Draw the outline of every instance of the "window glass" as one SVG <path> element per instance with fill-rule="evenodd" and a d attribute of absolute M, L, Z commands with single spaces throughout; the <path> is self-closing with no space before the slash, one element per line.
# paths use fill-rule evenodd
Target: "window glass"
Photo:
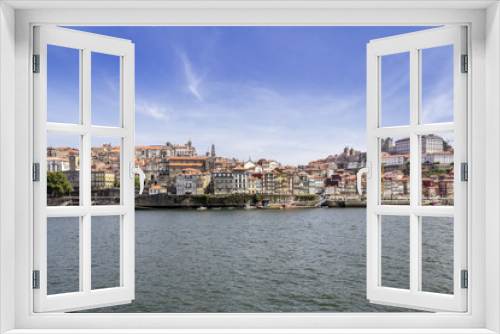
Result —
<path fill-rule="evenodd" d="M 91 87 L 92 100 L 91 105 L 91 121 L 92 125 L 118 127 L 120 126 L 120 87 L 121 83 L 120 78 L 120 57 L 96 52 L 92 52 L 91 61 L 91 76 L 92 80 Z"/>
<path fill-rule="evenodd" d="M 92 268 L 91 272 L 92 278 L 92 289 L 98 289 L 116 287 L 120 286 L 120 224 L 121 216 L 92 216 L 91 222 L 92 232 L 91 240 L 92 258 Z"/>
<path fill-rule="evenodd" d="M 454 66 L 456 66 L 454 62 L 454 48 L 452 44 L 447 46 L 443 46 L 421 50 L 421 77 L 422 97 L 421 118 L 423 124 L 450 122 L 454 122 Z"/>
<path fill-rule="evenodd" d="M 388 287 L 406 289 L 410 289 L 410 281 L 409 277 L 410 267 L 410 220 L 408 216 L 381 216 L 381 223 L 381 286 Z"/>
<path fill-rule="evenodd" d="M 410 195 L 410 136 L 403 137 L 388 137 L 380 139 L 381 155 L 381 203 L 385 205 L 391 205 L 400 204 L 409 205 Z"/>
<path fill-rule="evenodd" d="M 410 55 L 408 51 L 403 53 L 381 56 L 381 65 L 381 109 L 382 127 L 399 126 L 410 125 L 410 65 Z"/>
<path fill-rule="evenodd" d="M 58 46 L 51 45 L 47 45 L 47 122 L 79 124 L 80 122 L 80 50 Z"/>
<path fill-rule="evenodd" d="M 454 219 L 451 217 L 421 217 L 422 245 L 422 291 L 441 293 L 448 294 L 453 294 L 454 290 L 453 284 L 454 268 L 453 252 L 454 250 Z"/>
<path fill-rule="evenodd" d="M 67 206 L 80 205 L 80 136 L 76 135 L 70 135 L 47 133 L 47 140 L 47 206 Z"/>
<path fill-rule="evenodd" d="M 451 132 L 450 134 L 433 134 L 421 136 L 422 148 L 422 165 L 421 169 L 422 179 L 422 205 L 427 206 L 454 206 L 454 136 Z"/>
<path fill-rule="evenodd" d="M 47 295 L 75 292 L 80 291 L 80 217 L 52 217 L 47 219 Z"/>
<path fill-rule="evenodd" d="M 91 160 L 91 179 L 92 201 L 93 205 L 115 205 L 120 204 L 120 186 L 121 174 L 120 170 L 121 156 L 121 141 L 119 138 L 107 137 L 92 137 Z"/>

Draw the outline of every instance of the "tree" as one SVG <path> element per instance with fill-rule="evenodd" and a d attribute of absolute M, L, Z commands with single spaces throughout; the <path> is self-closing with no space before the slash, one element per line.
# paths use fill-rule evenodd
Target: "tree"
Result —
<path fill-rule="evenodd" d="M 140 181 L 139 177 L 136 176 L 135 179 L 135 187 L 139 187 L 140 185 Z"/>
<path fill-rule="evenodd" d="M 47 193 L 52 195 L 52 196 L 60 194 L 66 194 L 74 190 L 71 184 L 68 180 L 65 174 L 61 172 L 53 172 L 47 171 Z"/>
<path fill-rule="evenodd" d="M 114 187 L 116 188 L 120 187 L 120 180 L 115 180 L 113 183 Z"/>
<path fill-rule="evenodd" d="M 449 151 L 452 147 L 447 140 L 443 140 L 443 150 L 445 151 Z"/>

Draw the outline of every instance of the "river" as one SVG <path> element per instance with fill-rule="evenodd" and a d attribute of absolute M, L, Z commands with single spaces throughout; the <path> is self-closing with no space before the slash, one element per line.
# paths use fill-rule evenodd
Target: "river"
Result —
<path fill-rule="evenodd" d="M 136 298 L 131 304 L 97 309 L 87 312 L 301 312 L 406 312 L 411 310 L 372 304 L 366 299 L 366 208 L 325 209 L 204 211 L 190 210 L 149 210 L 136 212 Z M 423 234 L 422 264 L 423 270 L 422 284 L 425 291 L 453 293 L 452 260 L 453 226 L 451 218 L 425 218 Z M 50 294 L 78 290 L 78 282 L 67 277 L 78 277 L 78 225 L 71 228 L 67 218 L 51 219 L 48 225 L 48 289 Z M 382 282 L 386 287 L 409 287 L 409 230 L 408 217 L 384 217 L 382 227 Z M 115 217 L 96 217 L 92 225 L 92 288 L 115 286 L 119 285 L 119 222 Z"/>

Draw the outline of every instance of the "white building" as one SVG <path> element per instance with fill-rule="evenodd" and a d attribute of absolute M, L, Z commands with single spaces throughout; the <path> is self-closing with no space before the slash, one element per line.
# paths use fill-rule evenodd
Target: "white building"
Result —
<path fill-rule="evenodd" d="M 409 156 L 408 154 L 401 154 L 399 155 L 385 155 L 381 157 L 382 163 L 385 165 L 401 165 L 407 163 Z"/>
<path fill-rule="evenodd" d="M 440 152 L 428 153 L 422 154 L 422 163 L 438 163 L 449 164 L 454 162 L 454 153 L 450 151 L 443 151 L 445 152 Z"/>
<path fill-rule="evenodd" d="M 57 157 L 47 157 L 47 171 L 55 172 L 60 171 L 60 172 L 65 171 L 69 171 L 70 167 L 69 159 L 65 158 Z"/>

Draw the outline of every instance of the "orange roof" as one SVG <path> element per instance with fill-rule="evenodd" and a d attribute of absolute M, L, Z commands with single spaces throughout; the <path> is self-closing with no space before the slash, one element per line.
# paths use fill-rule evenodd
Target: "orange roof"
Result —
<path fill-rule="evenodd" d="M 176 167 L 185 167 L 190 166 L 203 167 L 203 164 L 201 163 L 170 163 L 169 166 Z"/>
<path fill-rule="evenodd" d="M 184 171 L 182 172 L 186 172 L 188 171 L 192 173 L 190 174 L 198 174 L 199 172 L 199 170 L 191 168 L 187 168 L 182 170 Z"/>
<path fill-rule="evenodd" d="M 199 160 L 197 161 L 205 160 L 208 158 L 206 157 L 171 157 L 168 159 L 173 160 Z"/>
<path fill-rule="evenodd" d="M 159 186 L 154 186 L 152 187 L 148 188 L 150 189 L 167 189 L 165 187 Z"/>

